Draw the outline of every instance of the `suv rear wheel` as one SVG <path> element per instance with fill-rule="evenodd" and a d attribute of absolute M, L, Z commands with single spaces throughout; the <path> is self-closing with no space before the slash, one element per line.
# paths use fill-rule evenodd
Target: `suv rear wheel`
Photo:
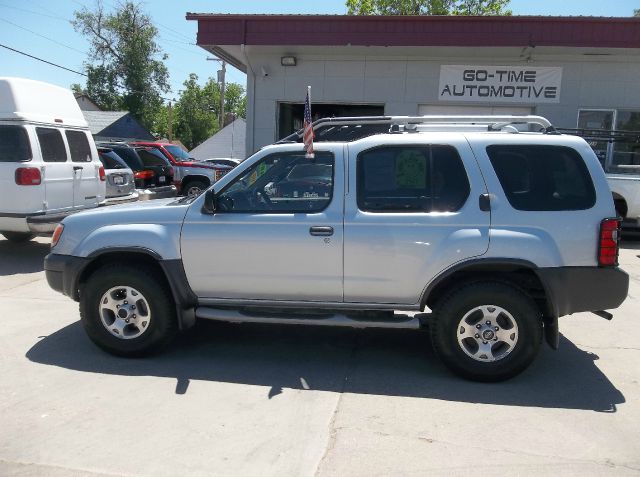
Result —
<path fill-rule="evenodd" d="M 108 265 L 97 270 L 90 276 L 81 293 L 80 310 L 81 320 L 88 335 L 95 344 L 106 351 L 119 356 L 135 357 L 152 353 L 169 343 L 176 333 L 177 325 L 175 306 L 170 298 L 171 294 L 165 283 L 156 278 L 157 273 L 146 267 L 134 267 L 119 265 Z"/>
<path fill-rule="evenodd" d="M 468 379 L 479 381 L 502 381 L 515 376 L 524 370 L 533 360 L 538 352 L 542 336 L 542 323 L 541 314 L 533 300 L 518 288 L 505 283 L 495 282 L 473 282 L 449 293 L 435 306 L 432 323 L 430 327 L 433 346 L 436 353 L 446 366 L 456 373 Z"/>
<path fill-rule="evenodd" d="M 30 241 L 31 239 L 35 237 L 35 234 L 30 233 L 10 232 L 2 232 L 2 234 L 5 238 L 11 242 L 16 243 L 22 243 Z"/>

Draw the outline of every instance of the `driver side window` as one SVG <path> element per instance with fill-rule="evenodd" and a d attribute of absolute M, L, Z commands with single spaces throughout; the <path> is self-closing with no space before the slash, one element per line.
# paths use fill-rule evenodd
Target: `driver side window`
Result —
<path fill-rule="evenodd" d="M 331 201 L 333 193 L 334 155 L 327 152 L 317 152 L 314 159 L 306 158 L 303 152 L 294 153 L 278 153 L 267 156 L 236 179 L 218 195 L 218 211 L 223 212 L 250 213 L 315 213 L 324 210 Z"/>

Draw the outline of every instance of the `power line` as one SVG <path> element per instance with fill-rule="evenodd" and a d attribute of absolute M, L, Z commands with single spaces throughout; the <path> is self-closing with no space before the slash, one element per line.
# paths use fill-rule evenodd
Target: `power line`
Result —
<path fill-rule="evenodd" d="M 0 47 L 1 47 L 31 58 L 53 66 L 62 69 L 66 70 L 70 72 L 78 74 L 86 77 L 87 74 L 65 67 L 49 61 L 43 59 L 29 54 L 19 50 L 10 47 L 0 43 Z"/>
<path fill-rule="evenodd" d="M 70 21 L 69 20 L 65 18 L 58 16 L 51 15 L 36 11 L 17 7 L 9 5 L 4 4 L 0 4 L 0 6 L 1 6 L 12 9 L 29 13 L 43 16 L 54 19 L 60 20 L 66 22 Z"/>
<path fill-rule="evenodd" d="M 77 52 L 87 55 L 87 52 L 80 50 L 65 44 L 46 36 L 12 22 L 3 18 L 0 18 L 0 21 L 11 24 L 16 27 L 31 33 L 35 35 L 50 41 L 64 47 Z"/>

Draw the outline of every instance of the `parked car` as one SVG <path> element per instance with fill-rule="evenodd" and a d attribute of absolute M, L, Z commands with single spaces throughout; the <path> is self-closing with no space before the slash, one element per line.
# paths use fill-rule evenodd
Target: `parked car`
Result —
<path fill-rule="evenodd" d="M 105 168 L 106 182 L 106 199 L 102 205 L 111 205 L 138 200 L 139 195 L 135 188 L 134 176 L 133 172 L 121 158 L 110 148 L 99 147 L 98 150 L 100 160 Z"/>
<path fill-rule="evenodd" d="M 232 167 L 226 166 L 209 164 L 197 160 L 191 157 L 188 153 L 178 146 L 170 143 L 158 142 L 137 141 L 130 144 L 136 146 L 152 147 L 161 152 L 170 162 L 174 169 L 174 184 L 177 186 L 180 193 L 187 196 L 197 196 L 229 171 Z"/>
<path fill-rule="evenodd" d="M 125 143 L 101 143 L 98 144 L 102 147 L 109 147 L 132 169 L 134 176 L 135 186 L 139 195 L 139 200 L 148 200 L 153 199 L 168 198 L 176 196 L 177 190 L 176 186 L 172 184 L 173 180 L 173 169 L 167 160 L 160 154 L 155 151 L 151 148 L 141 147 L 133 147 Z"/>
<path fill-rule="evenodd" d="M 9 241 L 20 242 L 28 241 L 37 233 L 51 233 L 57 224 L 66 216 L 82 210 L 96 207 L 105 199 L 105 180 L 104 169 L 98 158 L 98 154 L 87 124 L 71 91 L 47 83 L 20 78 L 0 78 L 0 231 Z"/>
<path fill-rule="evenodd" d="M 230 158 L 210 158 L 200 161 L 210 164 L 218 166 L 228 166 L 232 168 L 235 167 L 241 163 L 240 159 Z"/>
<path fill-rule="evenodd" d="M 388 132 L 345 141 L 315 142 L 315 158 L 306 158 L 299 134 L 283 143 L 264 147 L 198 197 L 127 206 L 69 217 L 60 226 L 44 265 L 49 286 L 80 302 L 81 318 L 88 336 L 100 347 L 115 355 L 134 356 L 153 352 L 169 342 L 178 330 L 191 327 L 197 318 L 231 322 L 418 329 L 428 327 L 435 352 L 448 368 L 464 377 L 482 381 L 505 380 L 523 371 L 534 359 L 544 338 L 554 350 L 559 345 L 558 317 L 587 310 L 610 320 L 609 310 L 618 307 L 627 297 L 629 276 L 617 266 L 620 223 L 603 170 L 589 145 L 579 137 L 557 134 L 546 119 L 536 116 L 327 118 L 314 123 L 316 133 L 324 127 L 386 124 Z M 538 123 L 542 133 L 519 133 L 511 124 Z M 393 310 L 432 311 L 410 316 Z M 224 253 L 211 253 L 218 245 L 223 245 Z"/>

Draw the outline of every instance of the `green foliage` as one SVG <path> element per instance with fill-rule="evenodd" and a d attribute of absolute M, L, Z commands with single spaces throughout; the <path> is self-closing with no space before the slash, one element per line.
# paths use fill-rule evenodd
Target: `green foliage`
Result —
<path fill-rule="evenodd" d="M 634 13 L 633 16 L 638 17 L 640 17 L 640 9 L 634 9 Z"/>
<path fill-rule="evenodd" d="M 511 11 L 506 9 L 511 0 L 346 0 L 349 14 L 360 15 L 511 15 Z"/>
<path fill-rule="evenodd" d="M 167 57 L 156 42 L 157 31 L 149 16 L 142 11 L 140 4 L 127 0 L 120 4 L 114 13 L 106 13 L 100 0 L 92 11 L 85 7 L 73 13 L 75 17 L 72 23 L 75 29 L 89 39 L 91 46 L 89 62 L 85 63 L 87 75 L 86 93 L 102 108 L 109 110 L 119 109 L 128 110 L 149 129 L 154 129 L 154 122 L 162 106 L 162 94 L 169 91 L 169 73 L 163 62 Z"/>
<path fill-rule="evenodd" d="M 183 83 L 184 89 L 180 91 L 180 96 L 173 109 L 173 130 L 174 136 L 182 141 L 188 149 L 192 149 L 218 131 L 219 122 L 220 88 L 219 84 L 210 77 L 203 87 L 198 84 L 198 76 L 192 73 L 187 80 Z M 236 83 L 230 83 L 226 85 L 225 98 L 225 117 L 229 112 L 244 118 L 246 109 L 246 98 L 243 87 Z M 161 117 L 167 114 L 163 112 Z"/>

